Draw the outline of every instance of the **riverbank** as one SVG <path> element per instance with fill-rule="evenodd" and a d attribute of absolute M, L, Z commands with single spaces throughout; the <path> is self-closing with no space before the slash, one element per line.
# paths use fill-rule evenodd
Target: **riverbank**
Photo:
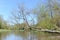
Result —
<path fill-rule="evenodd" d="M 0 32 L 4 32 L 11 31 L 13 30 L 2 29 L 0 29 Z"/>
<path fill-rule="evenodd" d="M 30 31 L 34 31 L 45 32 L 56 33 L 60 33 L 60 31 L 56 30 L 52 30 L 46 29 L 33 29 Z M 29 31 L 27 30 L 10 30 L 4 29 L 0 29 L 0 32 L 4 32 L 13 31 Z"/>
<path fill-rule="evenodd" d="M 4 32 L 13 31 L 25 31 L 23 30 L 10 30 L 4 29 L 0 29 L 0 32 Z"/>

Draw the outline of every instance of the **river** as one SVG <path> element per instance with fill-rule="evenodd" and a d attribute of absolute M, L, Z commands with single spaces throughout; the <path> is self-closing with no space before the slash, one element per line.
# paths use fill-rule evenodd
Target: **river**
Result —
<path fill-rule="evenodd" d="M 7 32 L 0 32 L 0 40 L 60 40 L 60 34 L 52 33 L 41 32 L 31 31 L 11 31 Z"/>

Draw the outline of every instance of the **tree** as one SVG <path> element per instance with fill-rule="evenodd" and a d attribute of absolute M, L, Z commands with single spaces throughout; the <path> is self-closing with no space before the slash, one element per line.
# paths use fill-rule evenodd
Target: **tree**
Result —
<path fill-rule="evenodd" d="M 21 21 L 23 21 L 23 23 L 25 23 L 27 25 L 26 28 L 30 28 L 29 18 L 31 18 L 32 19 L 32 17 L 30 16 L 31 13 L 29 9 L 26 9 L 24 8 L 24 5 L 21 5 L 19 6 L 17 11 L 14 11 L 12 12 L 12 19 L 13 19 L 13 23 L 15 23 L 15 24 L 20 24 Z M 28 18 L 28 17 L 30 17 Z M 30 20 L 31 21 L 31 20 Z"/>
<path fill-rule="evenodd" d="M 54 16 L 55 17 L 51 20 L 56 24 L 56 26 L 60 27 L 60 7 L 58 1 L 60 0 L 55 0 L 55 2 L 53 6 Z"/>
<path fill-rule="evenodd" d="M 36 15 L 37 19 L 36 18 L 37 22 L 37 25 L 36 25 L 39 29 L 39 27 L 44 28 L 46 28 L 51 29 L 56 28 L 55 23 L 53 23 L 53 18 L 50 18 L 50 15 L 47 7 L 46 9 L 46 6 L 41 6 L 39 10 L 36 9 L 35 13 L 34 14 Z M 52 16 L 53 16 L 53 15 L 52 14 Z"/>
<path fill-rule="evenodd" d="M 8 22 L 4 20 L 2 16 L 0 16 L 0 29 L 8 29 L 7 23 Z"/>
<path fill-rule="evenodd" d="M 1 15 L 0 18 L 0 30 L 2 27 L 2 20 L 3 20 Z"/>

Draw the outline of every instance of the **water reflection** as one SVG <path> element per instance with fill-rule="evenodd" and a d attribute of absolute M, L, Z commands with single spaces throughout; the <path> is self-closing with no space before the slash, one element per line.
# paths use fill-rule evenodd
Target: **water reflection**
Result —
<path fill-rule="evenodd" d="M 60 35 L 59 34 L 51 33 L 38 32 L 36 32 L 30 31 L 32 32 L 28 31 L 13 31 L 9 32 L 0 32 L 0 40 L 60 40 Z"/>

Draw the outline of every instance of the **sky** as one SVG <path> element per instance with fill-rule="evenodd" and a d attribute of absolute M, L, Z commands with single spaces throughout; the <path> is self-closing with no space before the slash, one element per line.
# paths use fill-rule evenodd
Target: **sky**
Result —
<path fill-rule="evenodd" d="M 44 3 L 44 5 L 46 0 L 0 0 L 0 15 L 2 15 L 5 20 L 11 19 L 8 17 L 10 17 L 12 10 L 18 8 L 18 5 L 23 3 L 24 4 L 26 8 L 33 8 L 37 7 L 37 5 Z"/>

